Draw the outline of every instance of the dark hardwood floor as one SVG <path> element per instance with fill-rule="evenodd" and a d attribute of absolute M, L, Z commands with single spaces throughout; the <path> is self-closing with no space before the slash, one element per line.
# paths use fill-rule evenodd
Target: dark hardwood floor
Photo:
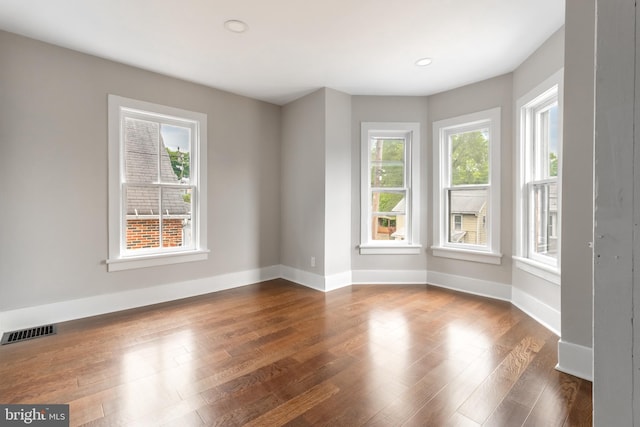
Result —
<path fill-rule="evenodd" d="M 59 324 L 57 335 L 0 347 L 0 403 L 70 403 L 71 425 L 123 426 L 190 425 L 309 426 L 591 426 L 591 383 L 555 370 L 558 337 L 508 303 L 425 286 L 355 286 L 324 294 L 280 279 L 264 283 L 160 305 Z"/>

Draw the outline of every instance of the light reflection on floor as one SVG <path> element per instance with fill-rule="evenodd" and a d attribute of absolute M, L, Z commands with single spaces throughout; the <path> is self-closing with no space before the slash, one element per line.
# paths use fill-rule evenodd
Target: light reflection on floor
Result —
<path fill-rule="evenodd" d="M 475 383 L 489 376 L 495 369 L 495 364 L 491 357 L 485 357 L 489 350 L 490 342 L 484 334 L 480 332 L 473 326 L 468 326 L 458 323 L 451 323 L 446 328 L 446 348 L 447 358 L 456 362 L 451 369 L 457 373 L 451 372 L 452 377 L 457 377 L 459 382 L 479 385 Z M 446 387 L 444 391 L 452 399 L 456 399 L 455 395 L 465 387 Z"/>
<path fill-rule="evenodd" d="M 177 391 L 192 379 L 194 372 L 194 364 L 191 360 L 179 364 L 180 356 L 184 356 L 192 345 L 193 338 L 191 330 L 185 330 L 153 341 L 139 349 L 133 349 L 123 355 L 121 367 L 122 394 L 118 398 L 119 411 L 139 420 L 140 415 L 153 411 L 157 413 L 150 414 L 148 420 L 161 416 L 156 409 L 163 406 L 162 402 L 172 403 L 179 402 L 182 398 Z"/>
<path fill-rule="evenodd" d="M 454 352 L 462 348 L 471 346 L 481 349 L 486 349 L 490 344 L 490 342 L 484 334 L 476 328 L 472 326 L 466 325 L 462 322 L 458 322 L 456 323 L 451 323 L 446 326 L 446 337 L 447 335 L 446 343 L 450 352 Z"/>
<path fill-rule="evenodd" d="M 397 311 L 391 310 L 376 310 L 370 313 L 368 321 L 368 337 L 369 357 L 372 363 L 380 369 L 377 370 L 378 376 L 376 383 L 381 383 L 385 381 L 387 376 L 394 377 L 405 369 L 409 363 L 408 350 L 412 343 L 412 338 L 409 332 L 409 326 L 407 320 L 403 314 Z"/>

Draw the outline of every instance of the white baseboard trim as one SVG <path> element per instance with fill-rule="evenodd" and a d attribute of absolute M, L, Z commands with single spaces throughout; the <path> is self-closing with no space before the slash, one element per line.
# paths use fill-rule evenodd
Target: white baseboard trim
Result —
<path fill-rule="evenodd" d="M 3 332 L 77 319 L 139 307 L 206 294 L 256 283 L 267 280 L 275 279 L 280 277 L 280 265 L 251 270 L 231 273 L 205 278 L 138 289 L 110 294 L 106 294 L 60 302 L 0 312 L 0 332 Z"/>
<path fill-rule="evenodd" d="M 352 275 L 353 285 L 364 284 L 380 284 L 384 285 L 397 284 L 427 284 L 427 274 L 425 270 L 353 270 Z"/>
<path fill-rule="evenodd" d="M 280 269 L 280 277 L 286 280 L 323 292 L 325 291 L 325 281 L 324 276 L 287 266 L 281 264 Z"/>
<path fill-rule="evenodd" d="M 560 371 L 589 381 L 593 381 L 593 349 L 591 348 L 564 341 L 561 339 L 558 344 L 558 362 L 556 369 Z"/>
<path fill-rule="evenodd" d="M 345 287 L 352 286 L 352 271 L 347 271 L 345 272 L 339 273 L 327 276 L 325 276 L 325 291 L 327 292 Z"/>
<path fill-rule="evenodd" d="M 511 301 L 511 285 L 467 277 L 432 271 L 427 271 L 427 284 L 472 294 L 478 295 L 506 301 Z"/>
<path fill-rule="evenodd" d="M 325 276 L 294 268 L 289 266 L 281 265 L 280 268 L 282 278 L 290 281 L 319 291 L 326 292 L 348 286 L 352 285 L 352 275 L 351 271 Z"/>
<path fill-rule="evenodd" d="M 516 287 L 513 287 L 511 303 L 520 309 L 539 323 L 544 326 L 555 334 L 561 337 L 561 312 L 544 303 L 527 293 Z"/>

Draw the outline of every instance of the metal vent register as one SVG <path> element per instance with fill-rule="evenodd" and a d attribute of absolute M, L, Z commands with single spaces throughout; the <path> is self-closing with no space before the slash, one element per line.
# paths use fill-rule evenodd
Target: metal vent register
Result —
<path fill-rule="evenodd" d="M 8 332 L 4 333 L 1 340 L 0 344 L 2 345 L 9 344 L 32 339 L 50 335 L 56 334 L 56 325 L 50 324 L 52 325 L 47 325 L 30 328 L 16 331 Z"/>

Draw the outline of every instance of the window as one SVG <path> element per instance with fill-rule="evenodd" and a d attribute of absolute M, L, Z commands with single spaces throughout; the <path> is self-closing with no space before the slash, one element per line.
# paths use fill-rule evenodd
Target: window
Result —
<path fill-rule="evenodd" d="M 361 237 L 360 254 L 420 254 L 419 233 L 419 146 L 420 142 L 419 123 L 361 123 L 361 190 Z"/>
<path fill-rule="evenodd" d="M 518 184 L 516 190 L 516 208 L 517 212 L 516 225 L 516 265 L 530 272 L 553 282 L 559 283 L 560 215 L 561 131 L 561 114 L 560 91 L 562 75 L 561 70 L 517 102 L 518 119 L 518 137 L 517 168 Z"/>
<path fill-rule="evenodd" d="M 454 214 L 453 217 L 453 230 L 457 232 L 462 231 L 462 215 L 460 214 Z"/>
<path fill-rule="evenodd" d="M 206 162 L 200 167 L 201 159 L 206 159 L 206 115 L 130 99 L 109 95 L 109 249 L 108 270 L 111 271 L 206 259 Z"/>
<path fill-rule="evenodd" d="M 434 141 L 434 238 L 433 255 L 438 256 L 497 264 L 501 263 L 500 241 L 500 108 L 494 109 L 433 123 Z"/>

